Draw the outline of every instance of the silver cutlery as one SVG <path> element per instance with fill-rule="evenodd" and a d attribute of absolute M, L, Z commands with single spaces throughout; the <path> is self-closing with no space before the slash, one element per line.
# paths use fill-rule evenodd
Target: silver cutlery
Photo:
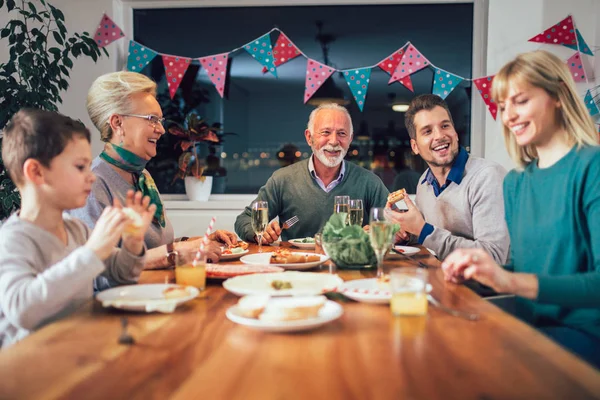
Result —
<path fill-rule="evenodd" d="M 298 222 L 299 222 L 299 220 L 298 216 L 294 216 L 286 220 L 282 226 L 282 229 L 288 229 L 290 228 Z"/>
<path fill-rule="evenodd" d="M 441 304 L 438 300 L 433 297 L 432 295 L 428 294 L 427 297 L 428 301 L 436 307 L 445 312 L 453 316 L 462 318 L 466 319 L 470 321 L 475 321 L 479 319 L 479 315 L 474 313 L 465 312 L 450 308 Z"/>

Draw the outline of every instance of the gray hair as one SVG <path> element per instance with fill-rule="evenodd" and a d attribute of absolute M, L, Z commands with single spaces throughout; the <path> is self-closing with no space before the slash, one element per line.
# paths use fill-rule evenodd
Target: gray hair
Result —
<path fill-rule="evenodd" d="M 349 122 L 350 130 L 349 134 L 352 138 L 353 134 L 353 126 L 351 116 L 346 108 L 336 103 L 325 103 L 320 105 L 312 111 L 309 117 L 307 128 L 312 136 L 314 129 L 314 122 L 318 113 L 322 110 L 336 110 L 342 112 L 347 116 Z"/>

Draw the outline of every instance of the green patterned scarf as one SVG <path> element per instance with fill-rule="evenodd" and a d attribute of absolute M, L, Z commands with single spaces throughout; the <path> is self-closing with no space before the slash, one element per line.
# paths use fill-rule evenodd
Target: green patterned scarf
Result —
<path fill-rule="evenodd" d="M 157 208 L 154 217 L 153 222 L 164 228 L 166 225 L 162 202 L 158 190 L 154 181 L 149 172 L 144 169 L 148 161 L 142 158 L 118 145 L 111 143 L 106 143 L 103 151 L 99 156 L 106 162 L 126 171 L 137 175 L 137 190 L 141 191 L 144 196 L 149 196 L 151 204 L 155 204 Z"/>

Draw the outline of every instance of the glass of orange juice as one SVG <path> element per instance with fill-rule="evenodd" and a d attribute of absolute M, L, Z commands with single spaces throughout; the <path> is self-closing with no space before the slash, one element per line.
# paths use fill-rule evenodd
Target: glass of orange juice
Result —
<path fill-rule="evenodd" d="M 175 273 L 176 283 L 180 285 L 192 286 L 197 288 L 200 290 L 204 290 L 206 285 L 206 260 L 203 255 L 199 258 L 196 257 L 197 253 L 195 251 L 182 249 L 177 252 L 176 258 Z"/>
<path fill-rule="evenodd" d="M 403 267 L 392 270 L 390 274 L 390 284 L 392 295 L 391 304 L 391 311 L 394 316 L 423 316 L 427 314 L 428 303 L 426 290 L 428 278 L 427 270 L 414 267 Z"/>

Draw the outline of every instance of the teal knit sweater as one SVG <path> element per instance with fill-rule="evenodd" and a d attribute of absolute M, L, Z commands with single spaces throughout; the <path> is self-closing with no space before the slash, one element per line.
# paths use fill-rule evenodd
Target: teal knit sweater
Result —
<path fill-rule="evenodd" d="M 519 298 L 517 311 L 522 318 L 537 326 L 564 325 L 585 331 L 600 338 L 600 146 L 575 148 L 549 168 L 541 169 L 537 167 L 537 160 L 528 165 L 523 172 L 511 171 L 506 177 L 504 183 L 504 195 L 506 219 L 511 241 L 510 264 L 506 267 L 517 272 L 537 274 L 539 282 L 539 293 L 536 302 Z"/>
<path fill-rule="evenodd" d="M 371 172 L 350 162 L 346 162 L 346 170 L 342 181 L 328 193 L 321 189 L 311 176 L 308 167 L 308 159 L 275 171 L 265 186 L 261 187 L 256 200 L 267 201 L 269 208 L 269 221 L 279 216 L 280 224 L 293 216 L 299 216 L 299 222 L 290 228 L 282 231 L 282 240 L 312 236 L 323 227 L 333 212 L 335 196 L 348 195 L 352 199 L 362 199 L 364 207 L 364 224 L 368 223 L 369 210 L 373 207 L 384 207 L 389 193 L 382 181 Z M 247 207 L 237 218 L 235 224 L 235 231 L 243 240 L 252 241 L 254 236 L 251 224 L 251 207 Z"/>

